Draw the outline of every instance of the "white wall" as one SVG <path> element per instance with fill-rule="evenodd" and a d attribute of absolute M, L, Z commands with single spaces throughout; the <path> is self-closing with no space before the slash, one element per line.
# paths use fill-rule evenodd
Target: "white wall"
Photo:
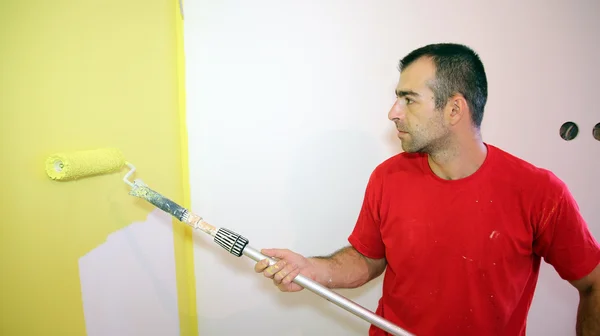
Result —
<path fill-rule="evenodd" d="M 468 44 L 480 52 L 488 72 L 490 95 L 483 126 L 484 140 L 540 165 L 552 169 L 569 184 L 596 236 L 600 237 L 600 210 L 595 205 L 591 187 L 595 172 L 600 171 L 600 143 L 592 138 L 592 127 L 600 121 L 596 101 L 595 82 L 600 73 L 594 62 L 600 58 L 597 34 L 600 30 L 600 4 L 596 1 L 507 1 L 495 4 L 478 1 L 429 2 L 407 1 L 206 1 L 185 2 L 185 32 L 190 163 L 193 209 L 214 225 L 227 227 L 247 236 L 254 247 L 285 247 L 307 255 L 328 253 L 344 245 L 355 221 L 369 174 L 378 163 L 401 150 L 386 115 L 394 99 L 397 60 L 413 49 L 429 43 L 450 41 Z M 199 233 L 195 247 L 199 324 L 201 335 L 366 335 L 368 324 L 306 290 L 298 294 L 279 293 L 272 283 L 252 271 L 254 263 L 247 258 L 235 259 Z M 576 291 L 545 265 L 530 316 L 529 335 L 572 335 L 577 299 Z M 340 292 L 374 310 L 382 287 L 379 279 L 363 289 Z M 568 119 L 578 123 L 581 135 L 568 143 L 558 137 L 559 126 Z"/>
<path fill-rule="evenodd" d="M 106 242 L 87 253 L 79 259 L 79 268 L 81 283 L 81 289 L 87 336 L 179 335 L 180 329 L 178 312 L 176 270 L 171 216 L 159 209 L 154 209 L 143 222 L 135 222 L 120 230 L 112 233 L 108 236 Z"/>

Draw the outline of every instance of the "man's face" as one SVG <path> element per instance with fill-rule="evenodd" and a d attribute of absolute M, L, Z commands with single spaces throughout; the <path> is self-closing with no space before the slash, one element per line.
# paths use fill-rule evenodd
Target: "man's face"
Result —
<path fill-rule="evenodd" d="M 445 139 L 449 137 L 450 132 L 448 124 L 445 120 L 444 111 L 435 109 L 435 103 L 434 94 L 429 85 L 435 78 L 435 64 L 427 58 L 423 58 L 414 62 L 401 73 L 399 82 L 396 89 L 396 101 L 388 113 L 388 118 L 395 123 L 398 130 L 398 136 L 402 143 L 402 147 L 405 152 L 430 152 L 441 149 L 444 145 Z"/>

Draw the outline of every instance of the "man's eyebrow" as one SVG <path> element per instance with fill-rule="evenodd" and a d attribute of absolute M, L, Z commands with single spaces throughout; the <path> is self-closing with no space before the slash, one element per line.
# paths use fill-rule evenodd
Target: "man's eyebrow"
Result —
<path fill-rule="evenodd" d="M 400 90 L 396 89 L 395 92 L 397 98 L 408 96 L 419 97 L 419 94 L 413 91 L 407 90 Z"/>

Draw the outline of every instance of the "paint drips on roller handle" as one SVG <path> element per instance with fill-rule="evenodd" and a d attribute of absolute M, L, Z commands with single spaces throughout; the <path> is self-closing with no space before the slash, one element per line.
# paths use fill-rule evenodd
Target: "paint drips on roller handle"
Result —
<path fill-rule="evenodd" d="M 164 211 L 170 214 L 182 222 L 213 236 L 216 243 L 233 255 L 241 257 L 245 248 L 249 242 L 246 238 L 230 230 L 223 228 L 217 229 L 204 221 L 200 216 L 196 215 L 141 183 L 142 182 L 136 181 L 133 188 L 129 194 L 144 199 Z"/>
<path fill-rule="evenodd" d="M 135 186 L 128 194 L 144 199 L 154 205 L 158 208 L 170 214 L 178 220 L 191 226 L 195 229 L 198 229 L 213 236 L 216 236 L 217 229 L 203 220 L 202 217 L 192 213 L 171 200 L 163 196 L 157 192 L 144 185 L 135 184 Z"/>
<path fill-rule="evenodd" d="M 142 198 L 146 200 L 164 211 L 172 215 L 179 220 L 182 221 L 184 215 L 186 211 L 185 209 L 174 202 L 170 200 L 151 189 L 146 186 L 138 186 L 133 188 L 130 192 L 131 195 Z"/>

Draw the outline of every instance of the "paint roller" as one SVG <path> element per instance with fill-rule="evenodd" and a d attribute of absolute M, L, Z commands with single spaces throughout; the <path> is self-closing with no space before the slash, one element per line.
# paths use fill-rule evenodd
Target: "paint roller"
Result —
<path fill-rule="evenodd" d="M 181 206 L 150 188 L 140 178 L 130 182 L 131 175 L 136 171 L 136 167 L 126 160 L 122 152 L 115 148 L 102 148 L 68 153 L 57 153 L 48 157 L 46 161 L 46 173 L 52 179 L 58 181 L 71 181 L 86 177 L 117 172 L 126 167 L 130 168 L 122 180 L 131 187 L 129 194 L 145 200 L 174 217 L 181 222 L 190 226 L 195 230 L 199 230 L 212 236 L 215 243 L 236 257 L 245 256 L 257 262 L 267 258 L 272 266 L 277 260 L 264 255 L 258 250 L 250 246 L 247 238 L 227 228 L 217 228 L 209 224 L 200 216 Z M 414 335 L 351 300 L 302 275 L 299 275 L 292 281 L 366 321 L 393 335 L 406 336 Z"/>

